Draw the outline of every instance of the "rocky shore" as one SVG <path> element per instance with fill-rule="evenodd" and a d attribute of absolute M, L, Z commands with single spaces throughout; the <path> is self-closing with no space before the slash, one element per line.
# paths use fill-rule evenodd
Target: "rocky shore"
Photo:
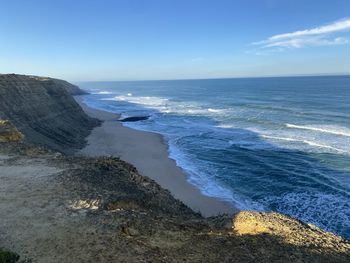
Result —
<path fill-rule="evenodd" d="M 80 157 L 72 155 L 86 143 L 85 138 L 101 122 L 86 115 L 71 96 L 81 92 L 63 81 L 43 78 L 15 75 L 0 75 L 0 258 L 0 262 L 219 262 L 350 262 L 350 243 L 340 237 L 281 214 L 243 211 L 233 216 L 221 215 L 205 218 L 193 211 L 148 177 L 141 176 L 133 166 L 115 157 Z"/>

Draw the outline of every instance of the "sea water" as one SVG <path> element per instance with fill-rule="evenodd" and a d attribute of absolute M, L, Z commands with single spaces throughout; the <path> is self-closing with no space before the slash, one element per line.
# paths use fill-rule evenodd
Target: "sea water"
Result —
<path fill-rule="evenodd" d="M 160 133 L 164 136 L 169 145 L 169 154 L 187 174 L 189 182 L 199 188 L 203 194 L 228 201 L 240 209 L 264 211 L 277 211 L 300 219 L 350 239 L 350 76 L 323 76 L 321 77 L 299 77 L 231 79 L 157 81 L 111 82 L 94 82 L 80 83 L 81 87 L 92 93 L 83 98 L 89 106 L 120 114 L 124 117 L 135 116 L 151 116 L 148 120 L 123 124 L 133 128 Z"/>

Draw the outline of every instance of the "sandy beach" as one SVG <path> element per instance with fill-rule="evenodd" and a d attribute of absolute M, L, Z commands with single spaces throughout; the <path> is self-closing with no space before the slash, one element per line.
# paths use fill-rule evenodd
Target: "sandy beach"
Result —
<path fill-rule="evenodd" d="M 180 200 L 195 211 L 199 212 L 206 217 L 225 213 L 229 214 L 233 214 L 238 211 L 230 204 L 221 200 L 203 195 L 197 188 L 188 182 L 184 171 L 176 165 L 176 162 L 168 157 L 168 147 L 161 135 L 155 133 L 140 131 L 123 126 L 118 120 L 119 116 L 115 114 L 90 108 L 82 102 L 82 97 L 77 96 L 76 99 L 86 113 L 91 116 L 104 121 L 100 127 L 95 128 L 87 139 L 89 144 L 77 154 L 89 156 L 97 156 L 106 155 L 119 157 L 123 160 L 132 164 L 136 167 L 140 174 L 148 177 L 154 180 L 164 188 L 169 190 L 174 197 Z"/>

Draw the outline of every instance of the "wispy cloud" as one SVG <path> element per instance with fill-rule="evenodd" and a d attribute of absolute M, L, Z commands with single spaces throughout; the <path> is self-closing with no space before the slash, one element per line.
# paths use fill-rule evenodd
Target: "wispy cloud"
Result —
<path fill-rule="evenodd" d="M 345 31 L 350 30 L 350 18 L 347 18 L 325 25 L 309 29 L 292 32 L 288 33 L 280 34 L 272 36 L 265 40 L 257 42 L 252 43 L 253 45 L 258 46 L 258 50 L 260 51 L 264 50 L 273 52 L 278 51 L 282 51 L 288 49 L 302 48 L 305 47 L 320 46 L 341 45 L 350 43 L 350 40 L 346 38 L 338 35 Z"/>

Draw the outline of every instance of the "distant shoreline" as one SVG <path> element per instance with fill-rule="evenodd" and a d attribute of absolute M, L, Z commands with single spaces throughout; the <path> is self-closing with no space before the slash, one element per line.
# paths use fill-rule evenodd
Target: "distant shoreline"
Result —
<path fill-rule="evenodd" d="M 76 100 L 87 114 L 92 117 L 97 118 L 104 121 L 101 127 L 95 128 L 87 139 L 89 144 L 77 154 L 88 156 L 96 156 L 107 155 L 119 157 L 135 166 L 141 175 L 147 176 L 154 180 L 164 188 L 170 191 L 173 196 L 181 201 L 193 210 L 207 217 L 225 213 L 232 215 L 239 211 L 229 203 L 219 199 L 203 195 L 198 189 L 187 181 L 187 177 L 183 170 L 177 166 L 175 161 L 169 158 L 168 150 L 168 146 L 165 142 L 163 137 L 159 134 L 137 130 L 123 126 L 118 120 L 119 115 L 91 108 L 84 103 L 81 96 L 75 96 Z"/>

